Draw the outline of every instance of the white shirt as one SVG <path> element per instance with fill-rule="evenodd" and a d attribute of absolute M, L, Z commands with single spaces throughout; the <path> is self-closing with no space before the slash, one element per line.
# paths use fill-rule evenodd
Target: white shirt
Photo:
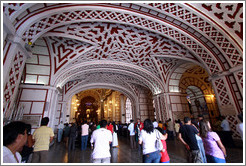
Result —
<path fill-rule="evenodd" d="M 87 124 L 83 124 L 81 127 L 81 136 L 85 136 L 89 134 L 89 125 Z"/>
<path fill-rule="evenodd" d="M 9 150 L 11 149 L 9 149 L 5 146 L 3 146 L 3 163 L 21 163 L 22 158 L 19 152 L 15 152 L 17 153 L 15 154 L 18 160 L 18 161 L 15 159 L 14 154 Z"/>
<path fill-rule="evenodd" d="M 157 130 L 155 128 L 154 132 L 151 132 L 151 134 L 147 133 L 145 130 L 141 130 L 141 131 L 140 135 L 139 140 L 142 141 L 143 147 L 143 153 L 144 155 L 147 154 L 157 151 L 158 149 L 157 150 L 155 146 L 156 138 L 158 137 L 160 138 L 161 137 L 161 133 Z"/>
<path fill-rule="evenodd" d="M 221 123 L 222 130 L 225 131 L 231 131 L 229 124 L 229 123 L 225 118 Z"/>
<path fill-rule="evenodd" d="M 243 123 L 240 123 L 236 125 L 236 129 L 239 133 L 241 137 L 242 141 L 243 139 Z"/>
<path fill-rule="evenodd" d="M 131 136 L 135 135 L 134 126 L 134 124 L 132 123 L 128 126 L 128 130 L 130 131 L 130 136 Z"/>
<path fill-rule="evenodd" d="M 158 122 L 154 121 L 153 124 L 154 128 L 157 128 L 158 126 Z"/>
<path fill-rule="evenodd" d="M 59 129 L 63 129 L 64 128 L 64 124 L 62 124 L 60 123 L 57 128 Z"/>
<path fill-rule="evenodd" d="M 112 135 L 111 131 L 108 130 L 104 128 L 100 128 L 93 131 L 90 142 L 93 143 L 94 143 L 94 149 L 92 153 L 92 157 L 93 159 L 100 158 L 104 158 L 111 157 L 110 150 L 110 146 L 109 142 L 112 142 Z"/>

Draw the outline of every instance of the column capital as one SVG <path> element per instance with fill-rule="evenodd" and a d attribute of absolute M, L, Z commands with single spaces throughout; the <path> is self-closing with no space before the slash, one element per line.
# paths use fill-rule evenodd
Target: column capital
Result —
<path fill-rule="evenodd" d="M 22 50 L 26 56 L 28 58 L 32 57 L 31 46 L 26 43 L 22 40 L 22 38 L 17 35 L 8 35 L 8 40 L 13 43 L 17 45 Z"/>

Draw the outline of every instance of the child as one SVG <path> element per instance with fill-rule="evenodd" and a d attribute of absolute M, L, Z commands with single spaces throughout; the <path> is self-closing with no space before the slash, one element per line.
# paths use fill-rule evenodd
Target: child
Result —
<path fill-rule="evenodd" d="M 161 140 L 163 145 L 163 150 L 161 152 L 161 156 L 160 163 L 170 163 L 170 159 L 168 154 L 167 151 L 166 141 L 165 140 Z M 167 135 L 166 130 L 164 130 L 158 127 L 159 128 L 155 128 L 158 129 L 160 132 L 161 133 L 165 136 L 166 139 L 167 137 Z"/>

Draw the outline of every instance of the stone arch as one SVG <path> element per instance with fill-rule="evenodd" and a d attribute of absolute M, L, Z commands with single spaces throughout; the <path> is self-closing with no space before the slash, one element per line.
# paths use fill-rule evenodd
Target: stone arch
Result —
<path fill-rule="evenodd" d="M 146 17 L 144 13 L 138 14 L 140 13 L 129 12 L 129 10 L 114 11 L 114 8 L 108 11 L 104 14 L 104 18 L 100 18 L 96 9 L 95 11 L 92 7 L 90 12 L 85 11 L 89 10 L 90 6 L 82 5 L 75 7 L 72 5 L 69 7 L 65 7 L 68 12 L 70 8 L 72 13 L 57 13 L 53 15 L 53 18 L 45 16 L 41 16 L 40 12 L 40 10 L 38 14 L 34 14 L 33 17 L 29 17 L 28 21 L 26 20 L 19 25 L 29 27 L 30 27 L 30 32 L 26 29 L 20 28 L 17 25 L 17 32 L 21 37 L 23 33 L 23 39 L 28 41 L 32 41 L 39 36 L 55 26 L 59 26 L 63 24 L 67 24 L 70 21 L 70 23 L 78 22 L 73 19 L 73 17 L 77 18 L 79 16 L 74 11 L 78 9 L 78 7 L 85 10 L 81 15 L 86 15 L 89 20 L 95 19 L 113 22 L 119 21 L 125 24 L 131 24 L 143 28 L 156 31 L 158 33 L 167 35 L 171 32 L 169 37 L 173 37 L 175 40 L 180 41 L 184 46 L 188 46 L 187 50 L 190 50 L 200 57 L 202 62 L 207 65 L 212 73 L 227 69 L 229 68 L 229 64 L 226 63 L 225 59 L 230 59 L 222 54 L 219 47 L 215 48 L 211 42 L 205 42 L 207 41 L 206 37 L 203 41 L 197 39 L 199 38 L 195 35 L 200 35 L 200 32 L 196 33 L 196 30 L 190 27 L 194 33 L 192 33 L 185 29 L 189 33 L 183 34 L 184 28 L 174 24 L 170 27 L 170 21 L 164 17 L 165 18 L 160 18 L 161 22 L 156 21 L 150 17 Z M 108 10 L 108 8 L 105 8 L 105 5 L 100 6 L 96 5 L 101 7 L 101 12 L 106 12 L 103 10 Z M 36 29 L 39 25 L 42 30 L 41 31 Z M 237 62 L 233 64 L 240 63 L 240 57 Z M 59 6 L 52 11 L 58 10 Z M 40 21 L 36 18 L 41 17 Z M 202 56 L 207 53 L 206 57 Z M 184 42 L 183 38 L 187 38 Z M 64 20 L 69 20 L 65 23 Z M 120 16 L 122 19 L 118 20 Z M 192 36 L 186 36 L 189 34 Z M 182 36 L 182 42 L 180 36 Z M 210 47 L 210 50 L 206 49 Z M 176 35 L 171 35 L 172 34 L 178 34 Z M 162 23 L 165 22 L 165 25 Z M 60 6 L 61 8 L 64 6 Z M 89 14 L 92 12 L 93 14 Z M 29 20 L 32 19 L 33 21 Z M 55 24 L 53 23 L 58 22 Z M 58 17 L 61 16 L 61 18 Z"/>
<path fill-rule="evenodd" d="M 95 84 L 90 84 L 84 85 L 86 84 L 80 85 L 75 86 L 69 90 L 67 94 L 64 94 L 64 102 L 69 103 L 71 103 L 71 100 L 72 96 L 78 92 L 84 91 L 89 89 L 93 89 L 102 88 L 115 90 L 120 92 L 129 98 L 132 103 L 133 107 L 134 106 L 132 111 L 133 113 L 133 118 L 136 118 L 137 114 L 138 111 L 139 113 L 139 107 L 137 106 L 139 101 L 137 95 L 135 94 L 131 91 L 120 86 L 114 85 L 115 84 L 102 83 L 99 83 Z M 68 107 L 67 110 L 70 110 L 70 106 L 68 103 Z"/>

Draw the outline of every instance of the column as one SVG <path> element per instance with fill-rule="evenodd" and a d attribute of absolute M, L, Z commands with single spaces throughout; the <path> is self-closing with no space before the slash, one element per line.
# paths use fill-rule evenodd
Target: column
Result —
<path fill-rule="evenodd" d="M 121 123 L 125 123 L 126 121 L 126 117 L 125 113 L 126 115 L 125 104 L 124 99 L 124 95 L 121 94 L 120 97 L 120 105 L 121 111 L 120 109 L 121 113 Z"/>

